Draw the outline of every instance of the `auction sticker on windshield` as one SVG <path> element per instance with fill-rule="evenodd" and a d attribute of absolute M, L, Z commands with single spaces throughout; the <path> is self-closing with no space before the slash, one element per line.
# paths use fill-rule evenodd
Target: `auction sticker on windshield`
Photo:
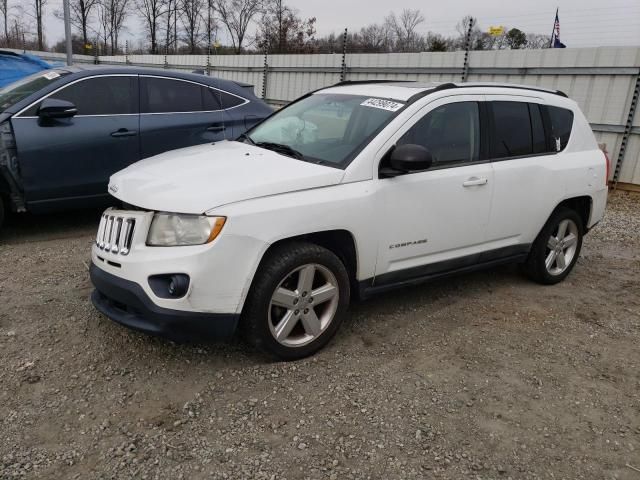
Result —
<path fill-rule="evenodd" d="M 370 98 L 361 103 L 361 106 L 364 106 L 381 109 L 394 112 L 402 108 L 404 104 L 388 100 L 381 99 L 377 98 Z"/>
<path fill-rule="evenodd" d="M 60 77 L 60 74 L 54 71 L 50 72 L 48 72 L 43 75 L 44 78 L 48 80 L 52 80 L 56 78 Z"/>

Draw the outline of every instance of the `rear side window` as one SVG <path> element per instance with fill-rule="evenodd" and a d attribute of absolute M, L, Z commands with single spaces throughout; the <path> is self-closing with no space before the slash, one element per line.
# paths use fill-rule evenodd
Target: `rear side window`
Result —
<path fill-rule="evenodd" d="M 529 104 L 522 102 L 496 101 L 491 103 L 493 114 L 494 132 L 491 151 L 493 158 L 502 158 L 529 155 L 533 153 L 533 140 Z"/>
<path fill-rule="evenodd" d="M 213 88 L 203 87 L 202 89 L 204 106 L 205 110 L 211 110 L 228 109 L 245 103 L 245 99 Z"/>
<path fill-rule="evenodd" d="M 553 106 L 546 106 L 549 117 L 550 124 L 551 146 L 551 151 L 555 152 L 564 150 L 569 140 L 571 134 L 574 114 L 571 110 Z"/>
<path fill-rule="evenodd" d="M 166 113 L 189 112 L 203 111 L 202 87 L 198 84 L 168 79 L 147 77 L 143 80 L 145 85 L 143 97 L 143 113 Z"/>
<path fill-rule="evenodd" d="M 138 114 L 137 101 L 137 77 L 129 76 L 104 76 L 78 81 L 49 96 L 48 98 L 64 100 L 71 102 L 76 106 L 79 115 L 105 115 Z M 24 116 L 36 116 L 40 102 L 25 112 Z"/>
<path fill-rule="evenodd" d="M 243 98 L 223 92 L 218 91 L 214 91 L 220 99 L 223 108 L 226 109 L 232 108 L 241 105 L 247 101 Z"/>
<path fill-rule="evenodd" d="M 539 105 L 535 104 L 528 104 L 531 122 L 532 137 L 533 143 L 533 153 L 535 154 L 547 152 L 547 144 L 542 116 Z"/>
<path fill-rule="evenodd" d="M 216 111 L 233 107 L 245 103 L 244 99 L 227 93 L 198 84 L 184 81 L 161 78 L 148 77 L 144 80 L 143 113 L 179 113 Z"/>

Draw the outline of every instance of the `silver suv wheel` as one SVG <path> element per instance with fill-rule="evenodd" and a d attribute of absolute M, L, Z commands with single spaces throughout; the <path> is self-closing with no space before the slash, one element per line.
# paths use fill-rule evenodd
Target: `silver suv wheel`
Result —
<path fill-rule="evenodd" d="M 546 268 L 549 274 L 554 275 L 561 275 L 571 265 L 577 250 L 578 238 L 579 232 L 577 224 L 572 219 L 564 219 L 558 225 L 557 229 L 552 233 L 547 242 L 547 251 L 545 263 Z"/>
<path fill-rule="evenodd" d="M 334 319 L 339 303 L 339 291 L 337 279 L 330 270 L 320 264 L 305 264 L 288 273 L 276 288 L 272 295 L 268 315 L 268 322 L 271 333 L 277 342 L 288 347 L 298 347 L 306 345 L 312 342 L 326 330 Z"/>

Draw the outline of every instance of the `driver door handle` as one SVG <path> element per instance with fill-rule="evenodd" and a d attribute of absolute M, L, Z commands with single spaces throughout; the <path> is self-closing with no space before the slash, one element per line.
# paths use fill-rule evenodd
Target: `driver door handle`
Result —
<path fill-rule="evenodd" d="M 475 177 L 471 177 L 464 182 L 463 181 L 463 186 L 465 187 L 480 186 L 485 185 L 488 183 L 488 179 L 485 177 L 477 177 L 473 176 Z"/>
<path fill-rule="evenodd" d="M 129 130 L 125 128 L 121 128 L 116 131 L 111 133 L 112 138 L 113 137 L 125 137 L 138 135 L 136 130 Z"/>

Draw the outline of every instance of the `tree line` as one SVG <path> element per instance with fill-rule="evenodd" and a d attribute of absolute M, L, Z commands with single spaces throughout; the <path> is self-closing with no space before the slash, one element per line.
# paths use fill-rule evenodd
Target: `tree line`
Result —
<path fill-rule="evenodd" d="M 122 53 L 124 49 L 122 38 L 126 32 L 138 39 L 128 46 L 130 53 L 183 53 L 190 54 L 214 52 L 219 54 L 267 52 L 272 53 L 325 53 L 342 51 L 345 35 L 341 32 L 317 36 L 315 17 L 303 18 L 298 10 L 286 4 L 284 0 L 70 0 L 70 8 L 74 53 L 99 53 L 104 55 Z M 386 53 L 391 52 L 443 52 L 464 49 L 468 44 L 473 50 L 544 48 L 549 47 L 549 36 L 535 33 L 526 33 L 517 28 L 507 28 L 498 34 L 492 35 L 481 29 L 474 17 L 466 16 L 456 24 L 456 35 L 444 36 L 430 31 L 423 33 L 429 25 L 422 12 L 416 9 L 405 9 L 397 13 L 391 12 L 382 21 L 367 25 L 346 34 L 348 52 Z M 0 46 L 32 49 L 42 51 L 48 49 L 44 21 L 50 13 L 62 19 L 62 11 L 51 10 L 48 0 L 0 0 L 0 12 L 3 23 L 0 35 Z M 50 47 L 56 51 L 65 51 L 65 42 L 61 41 Z M 137 31 L 128 31 L 134 23 Z M 132 15 L 137 17 L 137 22 L 131 22 Z M 224 44 L 219 42 L 220 37 L 226 39 Z"/>

